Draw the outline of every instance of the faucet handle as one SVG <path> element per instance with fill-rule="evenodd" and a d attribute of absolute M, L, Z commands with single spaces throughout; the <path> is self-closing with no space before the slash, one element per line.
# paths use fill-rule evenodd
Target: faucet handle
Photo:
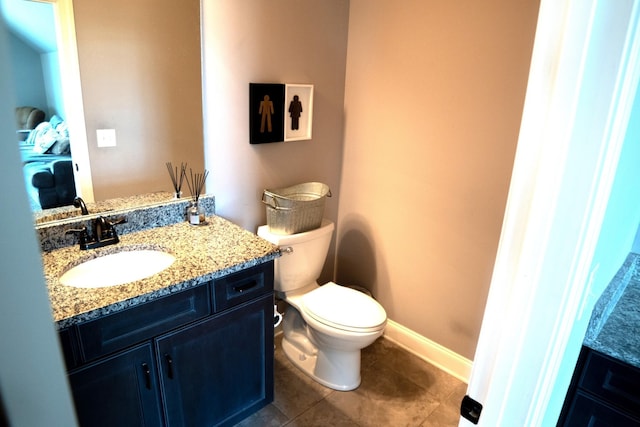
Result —
<path fill-rule="evenodd" d="M 79 244 L 81 248 L 82 249 L 86 249 L 88 241 L 88 234 L 86 226 L 81 227 L 83 228 L 77 229 L 69 229 L 64 232 L 64 236 L 71 234 L 77 234 L 79 237 Z"/>
<path fill-rule="evenodd" d="M 127 221 L 126 217 L 119 217 L 112 220 L 106 218 L 105 223 L 104 222 L 105 227 L 104 231 L 106 232 L 108 238 L 109 237 L 114 238 L 119 240 L 115 226 L 115 225 L 120 224 L 126 223 Z"/>
<path fill-rule="evenodd" d="M 87 229 L 86 226 L 81 227 L 83 228 L 77 229 L 69 229 L 65 230 L 64 234 L 66 235 L 73 234 L 80 234 L 84 233 L 85 234 L 87 233 Z"/>
<path fill-rule="evenodd" d="M 112 226 L 114 225 L 126 223 L 128 222 L 126 217 L 122 216 L 124 217 L 115 218 L 114 220 L 110 221 L 110 223 Z"/>
<path fill-rule="evenodd" d="M 98 241 L 98 242 L 107 241 L 111 244 L 118 243 L 119 239 L 117 232 L 114 226 L 117 224 L 121 224 L 127 222 L 126 217 L 119 217 L 112 220 L 107 218 L 103 216 L 98 216 L 100 217 L 95 218 L 93 223 L 94 233 L 94 239 Z"/>
<path fill-rule="evenodd" d="M 109 234 L 111 236 L 117 236 L 117 234 L 116 230 L 114 226 L 120 224 L 126 223 L 127 221 L 126 217 L 122 217 L 114 218 L 113 220 L 109 219 L 105 219 L 104 223 L 105 229 Z"/>

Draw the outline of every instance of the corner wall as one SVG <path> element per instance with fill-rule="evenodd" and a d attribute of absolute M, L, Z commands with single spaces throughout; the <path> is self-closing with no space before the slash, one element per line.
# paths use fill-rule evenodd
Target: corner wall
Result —
<path fill-rule="evenodd" d="M 345 100 L 345 146 L 338 220 L 337 282 L 368 286 L 394 321 L 468 359 L 473 358 L 485 305 L 502 222 L 522 111 L 539 4 L 538 0 L 472 2 L 351 0 Z"/>
<path fill-rule="evenodd" d="M 326 202 L 325 217 L 336 220 L 340 190 L 340 175 L 343 145 L 343 108 L 347 37 L 348 3 L 342 0 L 328 0 L 309 2 L 290 0 L 256 1 L 237 0 L 203 1 L 203 44 L 205 131 L 205 165 L 211 172 L 206 189 L 216 196 L 216 213 L 253 232 L 266 221 L 265 207 L 260 200 L 264 188 L 278 188 L 309 181 L 322 181 L 330 186 L 333 196 Z M 313 138 L 307 141 L 283 142 L 254 145 L 249 144 L 249 83 L 314 84 Z M 333 244 L 320 280 L 327 281 L 333 278 Z"/>
<path fill-rule="evenodd" d="M 47 112 L 47 102 L 43 71 L 40 54 L 35 51 L 14 35 L 8 32 L 8 39 L 10 60 L 7 63 L 12 73 L 12 77 L 16 83 L 14 87 L 17 106 L 33 106 Z"/>

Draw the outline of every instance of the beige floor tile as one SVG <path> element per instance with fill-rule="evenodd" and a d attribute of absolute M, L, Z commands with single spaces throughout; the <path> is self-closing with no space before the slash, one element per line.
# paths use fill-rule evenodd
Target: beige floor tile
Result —
<path fill-rule="evenodd" d="M 329 399 L 324 399 L 289 423 L 286 427 L 359 427 L 359 424 L 355 422 L 344 412 L 338 408 L 332 405 Z"/>
<path fill-rule="evenodd" d="M 449 396 L 452 391 L 464 383 L 461 381 L 412 354 L 386 339 L 383 339 L 376 342 L 370 351 L 375 359 L 375 365 L 383 365 L 418 384 L 427 390 L 437 399 L 443 399 Z"/>
<path fill-rule="evenodd" d="M 280 427 L 286 425 L 289 420 L 279 409 L 272 404 L 271 404 L 261 409 L 261 410 L 245 419 L 241 422 L 235 425 L 235 427 Z"/>
<path fill-rule="evenodd" d="M 281 340 L 277 340 L 277 346 L 275 358 L 274 369 L 275 394 L 273 404 L 290 419 L 293 419 L 318 402 L 326 397 L 332 390 L 323 386 L 315 381 L 291 363 L 281 349 L 280 344 Z"/>
<path fill-rule="evenodd" d="M 422 427 L 448 427 L 457 426 L 460 419 L 460 404 L 466 392 L 467 385 L 461 382 L 459 386 L 455 388 L 447 398 L 441 402 L 437 409 L 433 412 L 421 426 Z"/>
<path fill-rule="evenodd" d="M 240 423 L 236 427 L 310 427 L 318 426 L 339 427 L 454 427 L 458 425 L 460 403 L 466 391 L 466 384 L 438 369 L 386 339 L 380 339 L 362 351 L 362 383 L 357 390 L 346 392 L 334 391 L 315 382 L 291 363 L 281 350 L 281 334 L 276 339 L 275 366 L 275 398 L 273 403 Z"/>
<path fill-rule="evenodd" d="M 396 427 L 409 426 L 419 426 L 440 404 L 422 387 L 384 366 L 378 366 L 374 365 L 362 370 L 363 379 L 361 386 L 352 392 L 338 392 L 330 394 L 326 399 L 335 407 L 346 414 L 361 426 L 365 427 L 392 426 Z"/>

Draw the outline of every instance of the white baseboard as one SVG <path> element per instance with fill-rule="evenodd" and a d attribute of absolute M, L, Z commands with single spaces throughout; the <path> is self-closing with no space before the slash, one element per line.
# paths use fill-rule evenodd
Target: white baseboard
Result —
<path fill-rule="evenodd" d="M 444 347 L 395 322 L 388 319 L 385 331 L 383 336 L 408 351 L 453 376 L 468 384 L 472 365 L 471 361 Z"/>

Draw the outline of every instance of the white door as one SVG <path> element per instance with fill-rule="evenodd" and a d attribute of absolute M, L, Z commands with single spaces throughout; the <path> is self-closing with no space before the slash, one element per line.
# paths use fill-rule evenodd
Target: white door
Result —
<path fill-rule="evenodd" d="M 53 2 L 56 19 L 57 38 L 60 72 L 62 83 L 63 99 L 70 137 L 71 149 L 74 167 L 74 177 L 76 185 L 76 193 L 86 202 L 94 202 L 94 197 L 85 120 L 81 85 L 79 64 L 76 40 L 75 25 L 72 0 L 41 0 Z"/>
<path fill-rule="evenodd" d="M 590 290 L 592 283 L 606 283 L 612 277 L 599 277 L 599 260 L 594 257 L 614 180 L 636 91 L 640 67 L 637 63 L 640 39 L 637 29 L 639 0 L 542 0 L 518 145 L 503 227 L 482 327 L 467 394 L 483 405 L 478 425 L 491 426 L 540 426 L 555 425 L 571 373 L 565 368 L 574 364 L 592 307 L 601 290 Z M 620 230 L 621 235 L 636 235 L 634 230 Z M 460 426 L 472 426 L 471 422 L 461 418 Z"/>

